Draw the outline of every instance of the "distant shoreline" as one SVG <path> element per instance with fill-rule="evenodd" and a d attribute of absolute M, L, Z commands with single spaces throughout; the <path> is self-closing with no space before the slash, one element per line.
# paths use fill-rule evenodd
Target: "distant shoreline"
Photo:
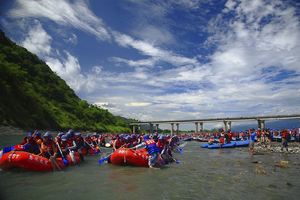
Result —
<path fill-rule="evenodd" d="M 18 128 L 11 126 L 4 125 L 0 125 L 0 135 L 15 135 L 17 136 L 24 135 L 25 131 L 19 128 Z"/>

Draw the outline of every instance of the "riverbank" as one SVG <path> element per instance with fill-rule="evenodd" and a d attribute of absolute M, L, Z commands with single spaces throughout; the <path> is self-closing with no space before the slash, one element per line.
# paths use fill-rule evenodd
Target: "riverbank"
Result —
<path fill-rule="evenodd" d="M 267 144 L 255 143 L 255 152 L 260 153 L 272 152 L 277 153 L 287 153 L 291 154 L 300 153 L 300 143 L 298 142 L 296 142 L 288 143 L 288 151 L 286 151 L 285 147 L 282 151 L 281 148 L 281 143 L 279 142 L 272 142 Z"/>

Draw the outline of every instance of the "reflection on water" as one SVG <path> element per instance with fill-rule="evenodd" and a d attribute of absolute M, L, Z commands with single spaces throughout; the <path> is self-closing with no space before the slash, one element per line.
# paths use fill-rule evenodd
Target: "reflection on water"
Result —
<path fill-rule="evenodd" d="M 250 157 L 246 148 L 240 149 L 230 149 L 210 150 L 200 148 L 200 143 L 195 142 L 191 142 L 186 145 L 184 154 L 174 154 L 181 161 L 180 164 L 172 164 L 160 170 L 154 170 L 146 168 L 112 166 L 108 164 L 98 165 L 97 161 L 99 156 L 86 158 L 86 162 L 78 166 L 71 167 L 62 172 L 47 173 L 25 172 L 20 170 L 8 171 L 0 171 L 0 199 L 20 199 L 24 200 L 29 199 L 66 199 L 70 199 L 74 200 L 81 199 L 164 199 L 251 199 L 298 199 L 298 189 L 300 185 L 299 174 L 300 176 L 300 156 L 295 154 L 284 154 L 272 153 Z M 21 136 L 0 136 L 0 145 L 13 144 L 21 140 Z M 287 168 L 281 168 L 275 167 L 275 164 L 281 160 L 289 161 Z M 108 154 L 110 150 L 105 149 Z"/>

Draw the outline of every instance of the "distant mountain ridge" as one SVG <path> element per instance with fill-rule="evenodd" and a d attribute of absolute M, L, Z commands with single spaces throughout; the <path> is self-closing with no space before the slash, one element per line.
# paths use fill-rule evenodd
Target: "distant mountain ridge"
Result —
<path fill-rule="evenodd" d="M 5 36 L 5 35 L 0 29 L 0 124 L 14 126 L 27 129 L 68 129 L 70 128 L 84 130 L 106 131 L 119 132 L 130 132 L 129 125 L 130 120 L 117 116 L 113 115 L 108 111 L 89 104 L 85 101 L 80 99 L 66 83 L 66 82 L 57 75 L 41 60 L 35 55 L 31 53 L 24 48 L 17 45 Z"/>
<path fill-rule="evenodd" d="M 300 119 L 291 119 L 287 120 L 280 120 L 266 121 L 266 128 L 275 129 L 279 130 L 287 128 L 288 129 L 300 128 Z M 234 126 L 234 123 L 232 126 L 233 131 L 241 131 L 246 130 L 250 128 L 254 128 L 257 129 L 257 123 L 252 123 L 254 124 L 243 124 Z"/>

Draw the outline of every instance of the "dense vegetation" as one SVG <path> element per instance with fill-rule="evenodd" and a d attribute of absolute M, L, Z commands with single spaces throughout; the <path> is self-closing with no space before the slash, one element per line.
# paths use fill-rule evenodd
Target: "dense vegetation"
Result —
<path fill-rule="evenodd" d="M 73 90 L 42 61 L 35 55 L 27 51 L 26 49 L 19 46 L 6 37 L 2 31 L 0 31 L 0 124 L 9 125 L 27 129 L 59 129 L 63 130 L 71 128 L 79 130 L 109 131 L 112 132 L 126 132 L 130 131 L 128 124 L 129 120 L 113 115 L 108 111 L 89 104 L 85 101 L 76 96 Z"/>

